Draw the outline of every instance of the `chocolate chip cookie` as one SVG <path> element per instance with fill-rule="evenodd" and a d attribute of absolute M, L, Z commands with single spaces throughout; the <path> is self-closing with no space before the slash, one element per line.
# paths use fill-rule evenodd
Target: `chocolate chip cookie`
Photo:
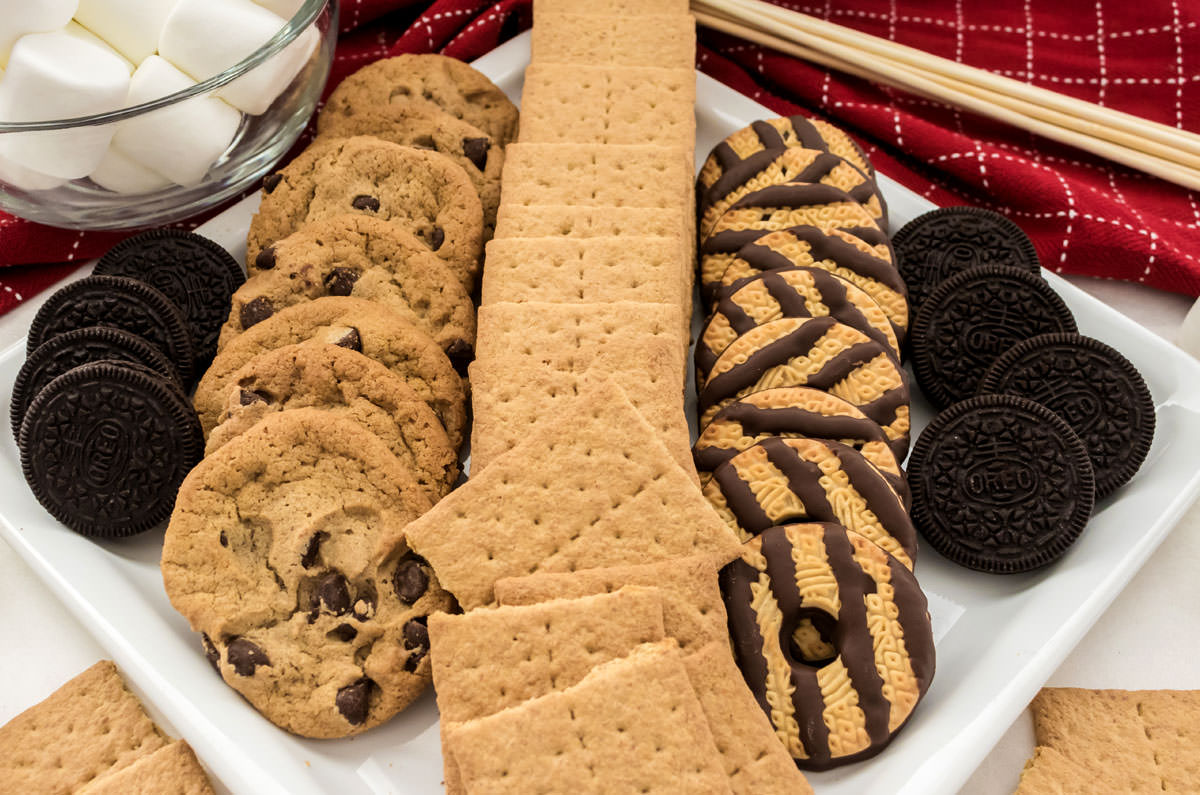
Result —
<path fill-rule="evenodd" d="M 344 79 L 327 99 L 324 113 L 345 115 L 374 110 L 395 103 L 433 105 L 485 132 L 503 146 L 516 139 L 518 120 L 518 110 L 505 94 L 485 76 L 462 61 L 438 54 L 407 54 L 376 61 Z"/>
<path fill-rule="evenodd" d="M 326 297 L 287 308 L 247 330 L 220 352 L 196 389 L 194 401 L 207 437 L 216 425 L 224 408 L 229 386 L 234 383 L 234 374 L 257 355 L 289 345 L 305 342 L 339 345 L 364 354 L 382 364 L 406 382 L 434 410 L 456 449 L 461 445 L 466 416 L 466 393 L 464 384 L 441 349 L 429 336 L 394 312 L 366 299 L 347 297 Z"/>
<path fill-rule="evenodd" d="M 302 736 L 325 738 L 356 734 L 383 722 L 410 704 L 430 682 L 426 620 L 431 613 L 452 608 L 452 598 L 442 590 L 428 565 L 408 549 L 404 527 L 431 506 L 430 498 L 382 441 L 350 420 L 311 408 L 275 413 L 200 463 L 184 480 L 164 540 L 162 562 L 163 582 L 172 604 L 201 636 L 204 650 L 222 678 L 273 723 Z"/>
<path fill-rule="evenodd" d="M 270 414 L 295 408 L 312 407 L 347 417 L 381 438 L 424 487 L 432 488 L 435 500 L 448 493 L 458 475 L 458 458 L 447 434 L 431 408 L 405 382 L 381 364 L 351 350 L 334 345 L 297 344 L 259 354 L 231 376 L 223 412 L 208 441 L 206 452 L 211 454 Z"/>
<path fill-rule="evenodd" d="M 233 294 L 231 311 L 221 331 L 219 349 L 223 349 L 239 334 L 286 307 L 328 296 L 352 296 L 373 300 L 403 316 L 432 337 L 453 360 L 465 360 L 473 352 L 475 337 L 475 311 L 469 294 L 447 265 L 411 234 L 379 219 L 355 215 L 342 215 L 303 228 L 273 245 L 270 269 L 256 269 L 254 275 Z"/>
<path fill-rule="evenodd" d="M 414 103 L 394 101 L 389 105 L 374 109 L 363 109 L 351 115 L 326 110 L 318 118 L 318 129 L 321 136 L 330 138 L 363 135 L 373 136 L 397 144 L 432 150 L 449 157 L 464 170 L 477 190 L 484 212 L 485 239 L 491 239 L 500 200 L 500 182 L 504 159 L 503 144 L 478 128 L 440 109 Z"/>
<path fill-rule="evenodd" d="M 349 212 L 390 221 L 414 233 L 458 272 L 478 274 L 482 246 L 483 220 L 480 197 L 464 171 L 447 157 L 431 151 L 402 146 L 368 136 L 316 141 L 290 163 L 264 180 L 262 203 L 249 229 L 247 260 L 261 267 L 258 258 L 273 243 L 297 231 L 302 225 Z"/>

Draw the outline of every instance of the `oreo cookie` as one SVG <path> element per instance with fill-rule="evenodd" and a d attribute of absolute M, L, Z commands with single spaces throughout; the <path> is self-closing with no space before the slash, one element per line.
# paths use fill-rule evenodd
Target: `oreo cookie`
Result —
<path fill-rule="evenodd" d="M 937 287 L 916 316 L 911 333 L 912 362 L 918 383 L 925 394 L 939 409 L 975 394 L 985 371 L 1003 353 L 1020 341 L 1045 333 L 1076 332 L 1076 325 L 1070 310 L 1054 290 L 1042 279 L 1025 270 L 1007 266 L 985 266 L 957 274 Z"/>
<path fill-rule="evenodd" d="M 899 270 L 907 286 L 910 303 L 916 311 L 940 283 L 960 272 L 984 266 L 997 265 L 1021 268 L 1036 275 L 1040 274 L 1040 264 L 1031 240 L 1015 223 L 1000 214 L 977 207 L 947 207 L 926 213 L 909 222 L 892 237 L 892 244 Z"/>
<path fill-rule="evenodd" d="M 10 418 L 14 438 L 19 437 L 20 429 L 27 408 L 39 392 L 53 379 L 83 364 L 105 360 L 140 364 L 182 388 L 180 377 L 175 368 L 161 351 L 140 336 L 115 328 L 100 326 L 91 326 L 58 335 L 48 340 L 31 354 L 20 370 L 14 383 L 10 411 Z"/>
<path fill-rule="evenodd" d="M 1074 334 L 1050 334 L 1032 338 L 1019 343 L 997 359 L 985 374 L 979 389 L 980 393 L 1004 393 L 1030 398 L 1052 410 L 1068 423 L 1085 444 L 1095 474 L 1097 499 L 1106 496 L 1132 478 L 1144 461 L 1153 440 L 1155 425 L 1155 408 L 1149 389 L 1136 367 L 1117 351 L 1096 339 Z"/>
<path fill-rule="evenodd" d="M 215 354 L 220 329 L 227 317 L 233 292 L 246 281 L 241 267 L 227 251 L 215 242 L 194 233 L 165 228 L 148 231 L 128 239 L 114 247 L 97 262 L 95 274 L 131 277 L 153 286 L 173 301 L 183 313 L 192 339 L 199 368 L 203 369 Z"/>
<path fill-rule="evenodd" d="M 983 395 L 964 400 L 941 412 L 924 430 L 913 449 L 907 469 L 913 499 L 912 518 L 926 543 L 955 563 L 980 571 L 1002 574 L 1024 572 L 1043 567 L 1059 559 L 1083 532 L 1094 504 L 1095 481 L 1085 445 L 1063 419 L 1034 400 L 1010 395 Z"/>
<path fill-rule="evenodd" d="M 189 402 L 175 385 L 138 365 L 131 366 L 106 361 L 82 365 L 54 379 L 31 401 L 18 437 L 23 474 L 38 501 L 56 519 L 82 535 L 99 538 L 132 536 L 157 525 L 169 517 L 180 483 L 202 456 L 204 442 L 200 424 Z"/>
<path fill-rule="evenodd" d="M 158 347 L 176 367 L 184 385 L 191 385 L 194 371 L 194 356 L 192 343 L 182 314 L 176 305 L 160 291 L 142 281 L 125 277 L 101 275 L 89 277 L 66 285 L 51 296 L 39 310 L 30 327 L 26 350 L 31 354 L 51 337 L 91 325 L 113 327 L 136 334 Z"/>

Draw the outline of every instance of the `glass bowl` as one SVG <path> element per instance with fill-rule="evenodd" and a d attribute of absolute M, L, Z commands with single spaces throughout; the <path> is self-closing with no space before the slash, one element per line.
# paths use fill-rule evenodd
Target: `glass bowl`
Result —
<path fill-rule="evenodd" d="M 337 0 L 296 0 L 299 7 L 294 16 L 262 47 L 231 68 L 187 88 L 117 111 L 66 120 L 0 123 L 0 209 L 29 220 L 53 226 L 84 230 L 123 229 L 166 224 L 190 217 L 243 192 L 263 176 L 288 151 L 305 128 L 318 103 L 330 71 L 337 32 Z M 165 81 L 192 81 L 161 58 L 156 64 Z"/>

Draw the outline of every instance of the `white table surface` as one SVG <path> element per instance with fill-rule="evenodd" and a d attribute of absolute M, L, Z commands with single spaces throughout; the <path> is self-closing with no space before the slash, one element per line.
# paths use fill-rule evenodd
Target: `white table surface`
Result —
<path fill-rule="evenodd" d="M 1137 689 L 1159 688 L 1200 689 L 1200 667 L 1194 663 L 1200 651 L 1194 608 L 1200 597 L 1200 506 L 1194 506 L 1047 684 L 1054 686 Z M 4 541 L 0 539 L 0 637 L 5 639 L 0 659 L 0 724 L 47 696 L 62 683 L 104 656 L 102 649 Z M 1192 302 L 1187 298 L 1124 283 L 1073 277 L 1076 284 L 1161 336 L 1173 341 Z M 1014 791 L 1022 767 L 1033 748 L 1032 722 L 1027 712 L 1020 717 L 961 791 L 973 795 L 998 795 Z M 34 300 L 0 318 L 0 351 L 23 337 L 40 301 Z"/>

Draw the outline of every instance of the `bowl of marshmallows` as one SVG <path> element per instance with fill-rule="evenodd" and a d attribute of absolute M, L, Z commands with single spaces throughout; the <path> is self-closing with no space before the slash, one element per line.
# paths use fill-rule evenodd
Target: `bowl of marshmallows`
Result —
<path fill-rule="evenodd" d="M 285 154 L 306 127 L 328 76 L 337 32 L 335 0 L 0 0 L 0 208 L 20 217 L 55 226 L 79 229 L 112 229 L 165 224 L 191 216 L 249 188 Z"/>

